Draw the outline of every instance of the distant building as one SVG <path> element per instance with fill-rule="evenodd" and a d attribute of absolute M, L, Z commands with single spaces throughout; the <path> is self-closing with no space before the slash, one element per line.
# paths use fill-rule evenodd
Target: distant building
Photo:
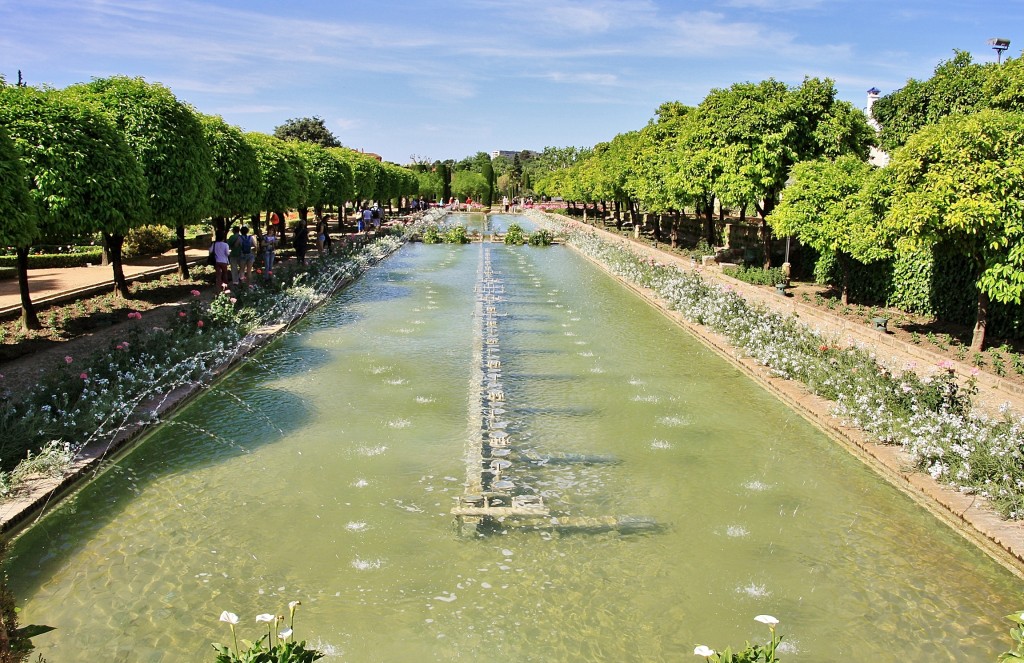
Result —
<path fill-rule="evenodd" d="M 353 151 L 363 155 L 368 156 L 373 158 L 379 162 L 382 162 L 382 157 L 376 153 L 368 152 L 362 149 L 348 148 Z"/>
<path fill-rule="evenodd" d="M 867 101 L 864 111 L 867 117 L 867 122 L 875 131 L 878 135 L 881 131 L 881 126 L 872 115 L 872 108 L 874 104 L 880 97 L 880 90 L 874 87 L 867 91 Z M 890 158 L 888 154 L 876 146 L 871 146 L 870 148 L 868 161 L 874 166 L 881 167 L 888 165 Z"/>
<path fill-rule="evenodd" d="M 532 158 L 539 156 L 538 152 L 531 150 L 522 150 L 518 151 L 512 150 L 493 150 L 490 154 L 492 160 L 496 158 L 501 157 L 511 160 L 517 155 L 522 155 L 524 152 Z"/>

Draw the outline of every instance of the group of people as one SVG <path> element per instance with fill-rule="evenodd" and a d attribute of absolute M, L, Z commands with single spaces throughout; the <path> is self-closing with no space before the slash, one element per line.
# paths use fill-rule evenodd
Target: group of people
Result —
<path fill-rule="evenodd" d="M 223 287 L 228 284 L 237 285 L 243 282 L 251 283 L 253 270 L 258 253 L 262 256 L 265 277 L 269 278 L 272 274 L 276 251 L 279 241 L 278 229 L 281 222 L 276 213 L 272 212 L 267 232 L 260 239 L 252 234 L 248 226 L 233 226 L 230 236 L 225 237 L 223 231 L 219 232 L 211 246 L 210 253 L 215 271 L 217 287 Z"/>
<path fill-rule="evenodd" d="M 217 287 L 223 287 L 252 282 L 254 268 L 258 257 L 262 259 L 264 279 L 272 277 L 277 248 L 283 246 L 285 228 L 277 213 L 270 213 L 267 231 L 261 238 L 254 235 L 248 226 L 238 225 L 232 227 L 230 235 L 220 230 L 210 248 L 210 264 L 214 266 Z M 299 223 L 293 228 L 292 243 L 299 265 L 305 265 L 309 243 L 308 230 L 304 223 Z M 357 223 L 359 232 L 370 229 L 379 230 L 384 217 L 383 212 L 375 203 L 372 207 L 366 207 L 360 212 Z M 328 226 L 332 217 L 328 215 L 318 222 L 315 229 L 316 246 L 321 256 L 332 253 L 332 241 Z M 426 204 L 421 197 L 420 202 L 425 210 Z"/>

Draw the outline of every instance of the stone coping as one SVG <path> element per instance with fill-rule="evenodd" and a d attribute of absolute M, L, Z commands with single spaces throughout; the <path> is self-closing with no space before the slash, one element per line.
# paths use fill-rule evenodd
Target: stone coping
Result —
<path fill-rule="evenodd" d="M 230 357 L 211 370 L 208 379 L 184 385 L 165 394 L 157 394 L 134 410 L 133 416 L 138 417 L 147 412 L 156 412 L 156 417 L 131 423 L 118 432 L 111 441 L 88 444 L 79 452 L 67 473 L 61 477 L 29 479 L 16 494 L 0 505 L 0 535 L 11 536 L 30 524 L 33 516 L 41 517 L 64 498 L 96 476 L 105 469 L 105 461 L 127 451 L 166 417 L 181 409 L 213 384 L 238 367 L 242 361 L 277 337 L 311 312 L 331 299 L 333 295 L 354 282 L 355 278 L 349 277 L 339 282 L 319 304 L 298 313 L 285 323 L 258 328 L 245 337 Z M 394 250 L 381 258 L 378 264 L 394 252 Z"/>
<path fill-rule="evenodd" d="M 701 325 L 688 321 L 651 290 L 627 281 L 610 272 L 603 264 L 584 256 L 594 264 L 631 290 L 674 322 L 688 331 L 706 346 L 772 393 L 878 473 L 885 479 L 1017 576 L 1024 579 L 1024 524 L 1003 519 L 988 507 L 986 501 L 976 496 L 965 494 L 941 484 L 914 468 L 910 457 L 898 446 L 880 444 L 858 429 L 844 426 L 831 413 L 832 402 L 810 393 L 801 383 L 776 377 L 765 367 L 742 355 L 722 336 Z M 933 367 L 938 360 L 934 354 L 863 327 L 840 320 L 831 321 L 817 311 L 806 312 L 810 307 L 791 301 L 775 303 L 772 299 L 783 300 L 779 295 L 707 270 L 702 270 L 701 275 L 728 285 L 750 301 L 763 303 L 772 310 L 793 314 L 812 325 L 820 324 L 823 331 L 846 333 L 877 349 L 876 355 L 898 360 L 905 359 L 901 354 L 926 361 Z M 586 224 L 558 218 L 560 222 L 574 224 L 582 230 L 594 230 L 660 261 L 691 269 L 690 261 L 629 240 Z M 1021 399 L 1016 390 L 1000 385 L 983 384 L 979 376 L 979 397 L 985 388 L 1019 406 Z M 905 346 L 917 352 L 902 352 Z"/>

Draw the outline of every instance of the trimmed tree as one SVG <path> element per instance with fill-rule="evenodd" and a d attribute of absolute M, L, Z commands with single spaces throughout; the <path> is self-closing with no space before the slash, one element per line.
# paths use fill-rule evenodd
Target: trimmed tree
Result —
<path fill-rule="evenodd" d="M 797 236 L 802 243 L 812 247 L 822 254 L 834 255 L 840 270 L 842 303 L 849 302 L 849 276 L 853 258 L 869 263 L 887 257 L 890 253 L 884 249 L 879 227 L 864 204 L 861 191 L 872 172 L 872 167 L 857 156 L 847 155 L 832 161 L 826 159 L 797 163 L 791 171 L 792 183 L 784 190 L 781 202 L 768 219 L 775 231 L 780 234 Z"/>
<path fill-rule="evenodd" d="M 153 222 L 177 228 L 178 273 L 188 278 L 188 265 L 185 249 L 185 225 L 199 221 L 208 215 L 213 187 L 212 160 L 202 125 L 193 109 L 178 100 L 167 87 L 138 78 L 116 76 L 69 87 L 68 91 L 96 101 L 104 108 L 124 135 L 144 173 L 148 184 L 149 202 Z M 126 293 L 126 285 L 120 260 L 120 251 L 124 237 L 113 233 L 107 240 L 115 272 L 115 292 Z"/>
<path fill-rule="evenodd" d="M 200 120 L 211 157 L 211 170 L 214 183 L 209 210 L 216 232 L 221 233 L 226 232 L 229 221 L 259 212 L 262 199 L 262 183 L 256 153 L 239 128 L 228 124 L 219 116 L 201 115 Z"/>
<path fill-rule="evenodd" d="M 256 153 L 256 161 L 260 172 L 261 192 L 259 208 L 268 211 L 282 211 L 297 207 L 305 196 L 306 175 L 300 157 L 286 142 L 271 136 L 256 132 L 244 133 L 246 140 Z M 255 219 L 258 226 L 258 214 Z M 299 173 L 297 167 L 303 169 Z"/>
<path fill-rule="evenodd" d="M 38 328 L 39 324 L 34 311 L 29 294 L 27 278 L 27 249 L 31 244 L 37 233 L 35 217 L 35 207 L 29 192 L 27 174 L 19 152 L 10 138 L 0 124 L 0 216 L 4 221 L 0 226 L 0 240 L 4 245 L 18 247 L 18 268 L 19 284 L 22 306 L 22 325 L 26 328 Z M 26 247 L 24 261 L 21 247 Z"/>
<path fill-rule="evenodd" d="M 971 345 L 974 350 L 983 349 L 990 301 L 1020 305 L 1024 294 L 1024 208 L 1019 201 L 1024 200 L 1024 114 L 987 110 L 970 115 L 951 117 L 923 129 L 893 154 L 882 184 L 889 199 L 889 208 L 883 219 L 884 228 L 903 241 L 932 244 L 941 241 L 947 242 L 973 261 L 978 292 L 976 321 Z"/>
<path fill-rule="evenodd" d="M 123 237 L 128 230 L 149 221 L 145 178 L 122 134 L 103 112 L 78 97 L 55 91 L 42 91 L 26 87 L 0 87 L 0 124 L 4 125 L 20 154 L 31 183 L 30 193 L 36 204 L 39 234 L 75 235 L 101 231 L 107 236 L 117 235 Z M 38 328 L 38 322 L 27 294 L 27 259 L 29 247 L 18 246 L 19 279 L 23 282 L 23 323 Z"/>

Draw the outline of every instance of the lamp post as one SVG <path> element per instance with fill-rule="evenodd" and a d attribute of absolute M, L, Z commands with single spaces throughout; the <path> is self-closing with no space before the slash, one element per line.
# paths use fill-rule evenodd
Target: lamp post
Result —
<path fill-rule="evenodd" d="M 1010 44 L 1010 40 L 1003 38 L 990 38 L 987 42 L 993 50 L 997 51 L 997 64 L 1001 64 L 1001 56 L 1002 52 L 1008 49 Z"/>

